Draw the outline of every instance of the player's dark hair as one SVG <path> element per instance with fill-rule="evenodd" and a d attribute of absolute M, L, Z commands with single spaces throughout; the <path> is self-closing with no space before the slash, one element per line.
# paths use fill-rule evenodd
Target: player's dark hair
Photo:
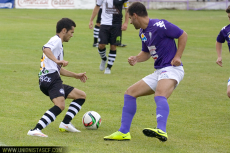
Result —
<path fill-rule="evenodd" d="M 133 16 L 134 13 L 138 15 L 139 16 L 143 17 L 148 16 L 148 15 L 145 5 L 144 5 L 140 2 L 133 2 L 128 8 L 128 12 L 130 16 Z"/>
<path fill-rule="evenodd" d="M 230 13 L 230 4 L 226 10 L 226 13 Z"/>
<path fill-rule="evenodd" d="M 57 22 L 56 29 L 56 33 L 60 33 L 64 27 L 65 29 L 66 27 L 67 32 L 68 31 L 72 29 L 72 26 L 76 27 L 76 25 L 74 21 L 68 18 L 63 18 Z"/>

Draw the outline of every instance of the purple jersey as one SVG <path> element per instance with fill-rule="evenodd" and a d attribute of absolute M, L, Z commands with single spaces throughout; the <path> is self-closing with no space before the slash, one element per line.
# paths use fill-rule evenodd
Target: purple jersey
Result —
<path fill-rule="evenodd" d="M 142 41 L 142 51 L 150 53 L 152 57 L 155 61 L 154 66 L 155 69 L 159 69 L 164 67 L 171 66 L 171 62 L 175 55 L 177 51 L 177 47 L 174 38 L 179 38 L 182 34 L 183 32 L 184 31 L 175 25 L 165 20 L 154 19 L 150 19 L 149 22 L 148 27 L 145 29 L 140 29 L 139 35 Z"/>
<path fill-rule="evenodd" d="M 229 50 L 230 52 L 230 24 L 222 28 L 218 36 L 217 37 L 216 41 L 220 43 L 224 43 L 225 41 L 226 40 L 228 44 Z"/>

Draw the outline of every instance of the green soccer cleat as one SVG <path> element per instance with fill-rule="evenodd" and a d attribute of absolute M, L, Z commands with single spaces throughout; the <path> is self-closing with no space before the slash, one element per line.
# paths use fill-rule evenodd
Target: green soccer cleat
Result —
<path fill-rule="evenodd" d="M 106 136 L 105 135 L 104 140 L 116 140 L 120 141 L 129 140 L 131 139 L 131 136 L 129 132 L 125 134 L 119 131 L 116 132 L 108 136 Z"/>
<path fill-rule="evenodd" d="M 153 137 L 157 138 L 161 141 L 163 142 L 167 141 L 167 139 L 168 137 L 166 132 L 162 131 L 162 130 L 157 128 L 153 129 L 149 128 L 145 128 L 143 131 L 144 134 L 149 137 Z"/>

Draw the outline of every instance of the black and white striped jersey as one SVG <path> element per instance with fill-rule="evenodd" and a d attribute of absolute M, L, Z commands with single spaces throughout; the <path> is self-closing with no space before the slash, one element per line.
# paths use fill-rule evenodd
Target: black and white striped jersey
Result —
<path fill-rule="evenodd" d="M 124 5 L 124 8 L 128 8 L 129 4 L 129 0 L 97 0 L 97 6 L 102 6 L 101 24 L 102 25 L 109 25 L 118 24 L 122 24 L 122 9 Z"/>

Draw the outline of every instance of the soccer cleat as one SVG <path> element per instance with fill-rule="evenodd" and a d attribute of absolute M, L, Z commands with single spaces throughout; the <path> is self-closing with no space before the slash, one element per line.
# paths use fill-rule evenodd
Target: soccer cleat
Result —
<path fill-rule="evenodd" d="M 106 62 L 107 61 L 102 60 L 101 59 L 101 63 L 99 67 L 102 72 L 105 68 Z"/>
<path fill-rule="evenodd" d="M 118 44 L 115 46 L 122 47 L 126 47 L 128 45 L 122 44 Z"/>
<path fill-rule="evenodd" d="M 111 74 L 111 69 L 110 69 L 107 67 L 104 72 L 104 74 Z"/>
<path fill-rule="evenodd" d="M 167 139 L 168 137 L 166 132 L 162 131 L 162 130 L 157 128 L 153 129 L 149 128 L 145 128 L 143 131 L 144 134 L 149 137 L 153 137 L 157 138 L 161 141 L 163 142 L 167 141 Z"/>
<path fill-rule="evenodd" d="M 93 47 L 98 47 L 98 43 L 94 43 L 96 44 L 93 44 Z"/>
<path fill-rule="evenodd" d="M 44 137 L 48 137 L 48 136 L 42 133 L 41 130 L 39 130 L 38 128 L 34 130 L 29 130 L 27 134 L 28 135 L 33 136 Z"/>
<path fill-rule="evenodd" d="M 78 130 L 70 123 L 68 124 L 64 124 L 62 121 L 59 126 L 59 131 L 64 132 L 82 132 Z"/>
<path fill-rule="evenodd" d="M 131 139 L 131 136 L 129 132 L 125 134 L 119 131 L 116 132 L 108 136 L 106 136 L 105 135 L 104 140 L 116 140 L 120 141 L 129 140 Z"/>

